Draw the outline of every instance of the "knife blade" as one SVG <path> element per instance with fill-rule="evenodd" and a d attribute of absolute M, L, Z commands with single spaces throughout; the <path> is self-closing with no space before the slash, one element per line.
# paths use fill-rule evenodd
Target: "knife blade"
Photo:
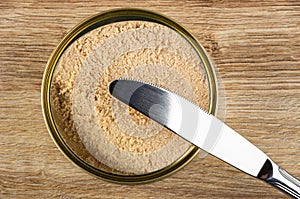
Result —
<path fill-rule="evenodd" d="M 227 125 L 201 108 L 182 97 L 172 92 L 148 83 L 127 79 L 121 79 L 111 82 L 109 89 L 110 93 L 119 100 L 133 108 L 162 125 L 183 138 L 212 155 L 220 159 L 242 171 L 252 176 L 263 180 L 281 190 L 296 198 L 300 198 L 300 182 L 281 168 L 275 163 L 263 152 Z"/>

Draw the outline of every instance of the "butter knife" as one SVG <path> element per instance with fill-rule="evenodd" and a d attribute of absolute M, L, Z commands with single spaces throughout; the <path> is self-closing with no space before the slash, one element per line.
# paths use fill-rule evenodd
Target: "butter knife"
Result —
<path fill-rule="evenodd" d="M 260 179 L 268 183 L 295 198 L 300 199 L 300 181 L 295 178 L 281 168 L 274 162 L 263 152 L 220 120 L 194 104 L 180 96 L 167 90 L 148 83 L 126 79 L 120 79 L 112 82 L 109 87 L 110 93 L 119 100 L 133 108 L 162 125 L 208 153 L 220 159 L 242 171 L 252 176 Z"/>

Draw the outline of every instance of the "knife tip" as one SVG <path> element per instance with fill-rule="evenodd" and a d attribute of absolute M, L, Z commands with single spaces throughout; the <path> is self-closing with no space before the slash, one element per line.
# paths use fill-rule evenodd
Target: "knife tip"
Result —
<path fill-rule="evenodd" d="M 120 80 L 115 80 L 111 82 L 109 86 L 109 91 L 111 95 L 112 95 L 115 88 L 117 84 L 117 82 Z"/>

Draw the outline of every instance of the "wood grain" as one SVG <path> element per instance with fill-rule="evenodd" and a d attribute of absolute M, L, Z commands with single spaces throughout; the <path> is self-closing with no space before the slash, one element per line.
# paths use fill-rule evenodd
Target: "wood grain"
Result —
<path fill-rule="evenodd" d="M 263 150 L 284 168 L 300 179 L 300 39 L 300 2 L 279 0 L 237 2 L 217 1 L 166 1 L 94 1 L 90 0 L 83 2 L 71 1 L 26 1 L 8 0 L 0 3 L 0 155 L 0 198 L 259 198 L 289 198 L 283 194 L 262 182 L 243 174 L 211 156 L 197 157 L 186 167 L 172 176 L 151 184 L 135 186 L 119 185 L 105 182 L 87 174 L 75 166 L 61 154 L 51 139 L 44 124 L 40 102 L 40 89 L 44 67 L 52 51 L 70 28 L 90 15 L 113 8 L 128 7 L 144 8 L 163 13 L 181 23 L 195 35 L 211 55 L 222 78 L 226 94 L 226 122 L 244 136 Z"/>

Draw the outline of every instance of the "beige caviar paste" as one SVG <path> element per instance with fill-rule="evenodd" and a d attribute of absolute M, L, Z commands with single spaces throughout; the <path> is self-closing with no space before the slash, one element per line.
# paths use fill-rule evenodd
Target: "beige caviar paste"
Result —
<path fill-rule="evenodd" d="M 152 83 L 175 92 L 204 108 L 208 108 L 208 91 L 205 73 L 199 58 L 196 53 L 187 41 L 172 29 L 156 23 L 140 21 L 125 21 L 111 24 L 95 29 L 76 40 L 63 54 L 56 69 L 52 85 L 51 93 L 53 110 L 60 130 L 73 150 L 88 162 L 100 162 L 115 171 L 136 174 L 143 174 L 161 169 L 171 164 L 183 155 L 190 146 L 187 142 L 143 115 L 127 106 L 111 96 L 108 89 L 110 82 L 119 78 L 130 78 Z"/>

